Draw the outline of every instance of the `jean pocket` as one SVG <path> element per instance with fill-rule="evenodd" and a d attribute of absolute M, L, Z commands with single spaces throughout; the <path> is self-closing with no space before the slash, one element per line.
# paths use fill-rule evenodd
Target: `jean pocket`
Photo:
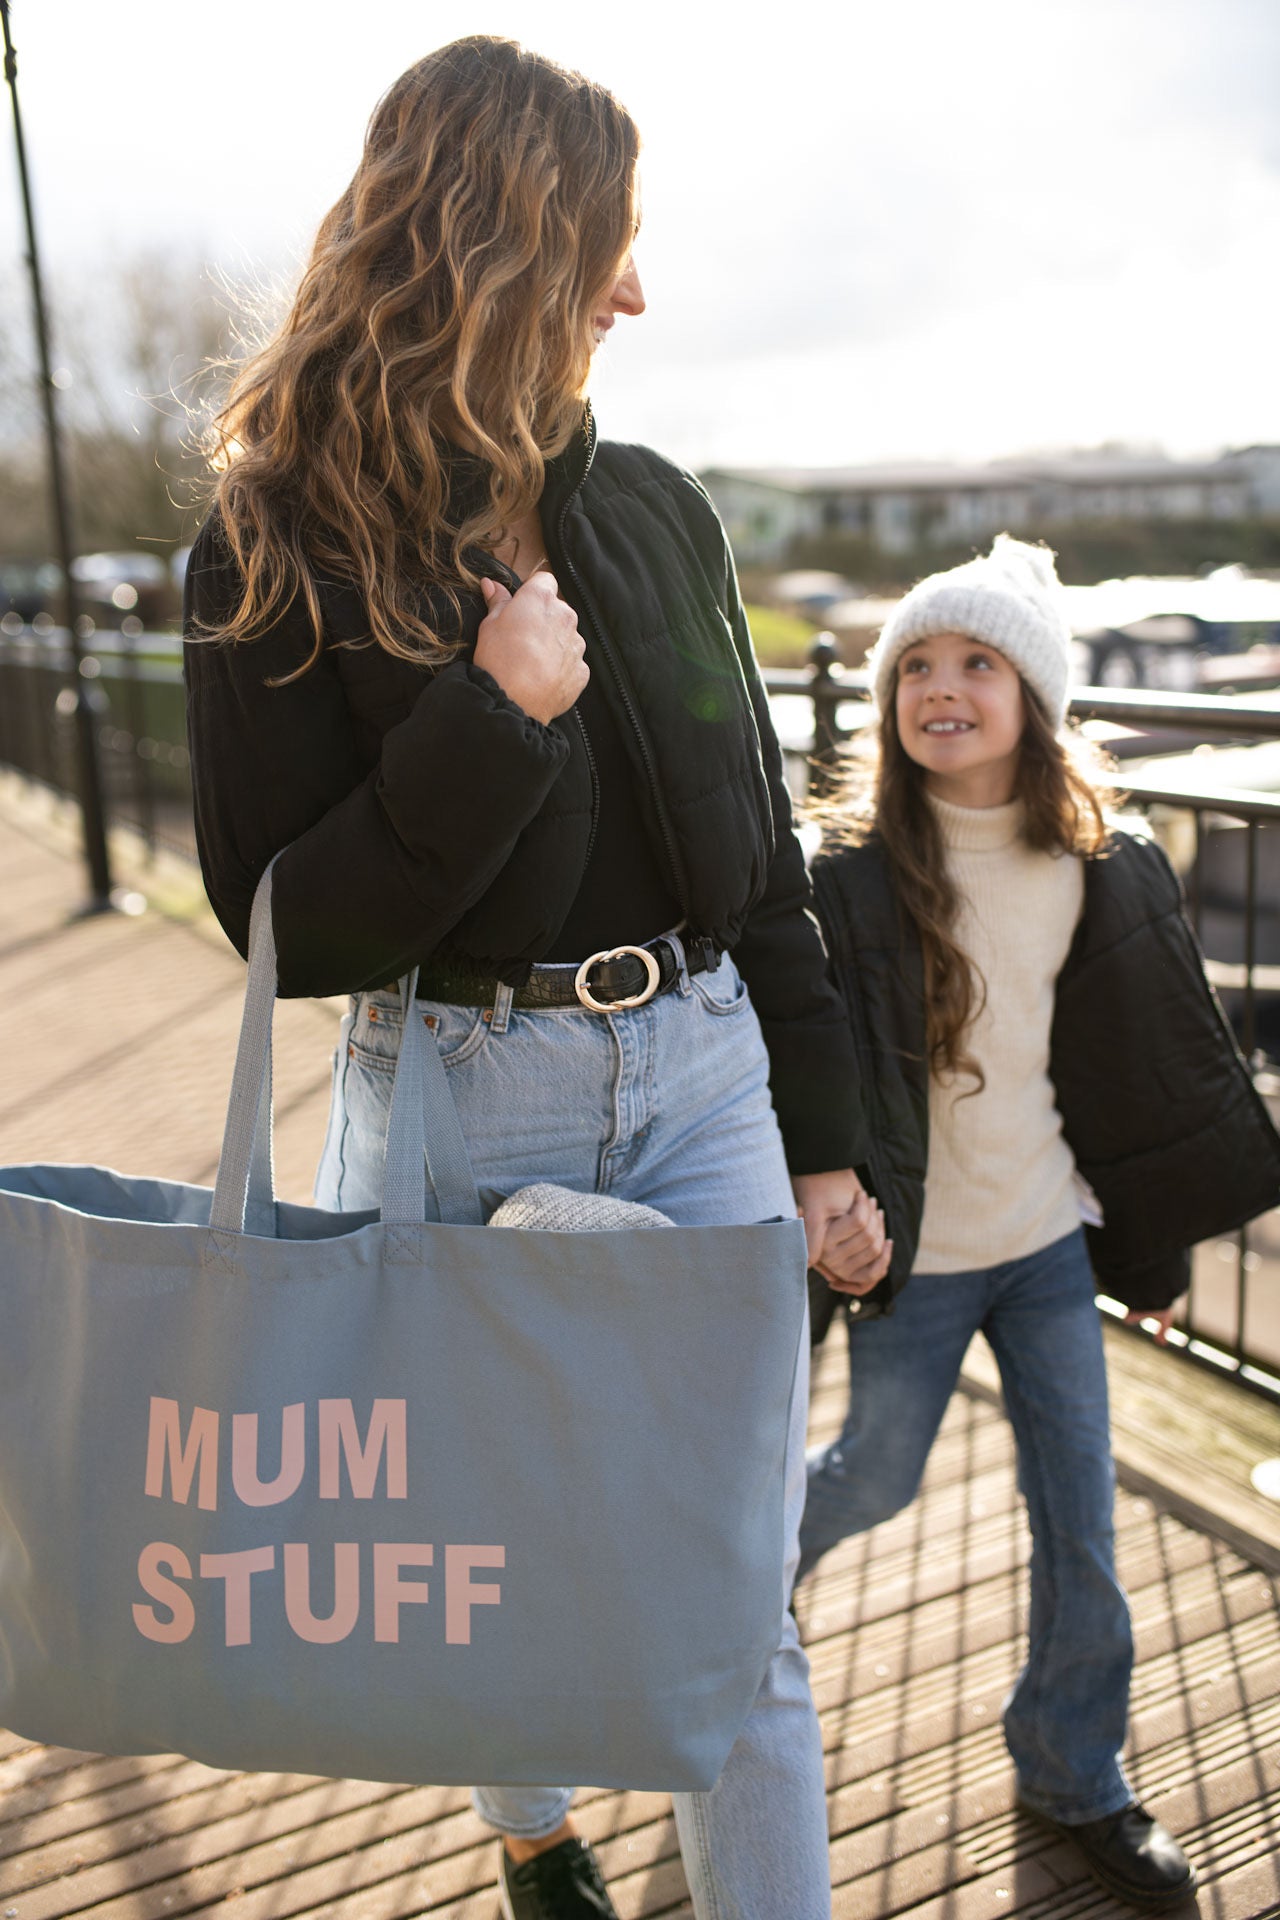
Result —
<path fill-rule="evenodd" d="M 313 1204 L 330 1211 L 340 1211 L 342 1150 L 347 1121 L 344 1094 L 345 1069 L 347 1065 L 349 1037 L 353 1023 L 353 1014 L 349 1013 L 342 1020 L 332 1062 L 329 1110 L 324 1141 L 317 1167 L 313 1190 Z"/>
<path fill-rule="evenodd" d="M 746 1009 L 750 1004 L 748 990 L 729 955 L 724 955 L 715 971 L 691 976 L 690 984 L 694 992 L 708 1011 L 719 1016 L 731 1015 Z"/>
<path fill-rule="evenodd" d="M 394 1074 L 401 1041 L 402 1013 L 399 1003 L 382 996 L 362 996 L 358 1003 L 348 1043 L 348 1053 L 353 1062 L 376 1073 Z M 489 1035 L 493 1009 L 416 1000 L 413 1016 L 423 1019 L 431 1033 L 446 1069 L 474 1057 Z"/>

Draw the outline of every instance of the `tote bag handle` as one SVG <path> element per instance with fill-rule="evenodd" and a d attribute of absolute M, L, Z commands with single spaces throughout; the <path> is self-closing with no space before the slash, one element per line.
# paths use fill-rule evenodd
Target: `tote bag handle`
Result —
<path fill-rule="evenodd" d="M 402 1041 L 394 1077 L 384 1168 L 381 1216 L 386 1224 L 421 1224 L 427 1219 L 426 1184 L 429 1179 L 439 1219 L 450 1224 L 480 1225 L 483 1215 L 466 1146 L 437 1045 L 428 1041 L 415 1004 L 417 968 L 401 982 L 403 1016 Z M 271 877 L 274 858 L 261 877 L 252 906 L 246 993 L 210 1219 L 212 1229 L 277 1238 L 273 1150 L 272 1033 L 277 983 L 277 959 L 271 915 Z"/>

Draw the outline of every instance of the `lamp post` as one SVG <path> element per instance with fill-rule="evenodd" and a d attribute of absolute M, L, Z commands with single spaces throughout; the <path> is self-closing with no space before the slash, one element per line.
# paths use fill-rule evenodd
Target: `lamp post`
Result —
<path fill-rule="evenodd" d="M 90 890 L 84 913 L 109 911 L 113 905 L 102 780 L 95 716 L 89 696 L 92 690 L 78 631 L 78 606 L 73 576 L 69 513 L 49 349 L 48 330 L 17 87 L 17 63 L 10 35 L 10 0 L 0 0 L 4 47 L 4 71 L 12 103 L 17 160 L 27 238 L 34 317 L 57 552 L 64 583 L 64 609 L 75 685 L 76 760 L 85 852 Z"/>

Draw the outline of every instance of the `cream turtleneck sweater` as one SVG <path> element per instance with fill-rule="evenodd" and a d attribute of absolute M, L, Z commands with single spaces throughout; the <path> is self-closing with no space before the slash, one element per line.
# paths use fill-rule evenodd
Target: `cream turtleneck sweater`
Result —
<path fill-rule="evenodd" d="M 954 935 L 986 983 L 986 1003 L 968 1035 L 966 1048 L 982 1065 L 986 1085 L 974 1094 L 972 1076 L 930 1077 L 930 1138 L 924 1209 L 916 1271 L 938 1273 L 986 1268 L 1040 1250 L 1079 1224 L 1073 1159 L 1063 1135 L 1047 1070 L 1055 985 L 1083 907 L 1083 871 L 1080 857 L 1033 851 L 1022 838 L 1023 803 L 984 809 L 960 808 L 929 795 L 961 901 Z"/>

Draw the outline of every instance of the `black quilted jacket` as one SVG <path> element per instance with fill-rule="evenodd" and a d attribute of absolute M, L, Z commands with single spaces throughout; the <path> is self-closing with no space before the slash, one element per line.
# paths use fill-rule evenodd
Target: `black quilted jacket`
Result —
<path fill-rule="evenodd" d="M 230 647 L 198 638 L 224 620 L 240 585 L 215 515 L 198 535 L 187 574 L 185 671 L 198 846 L 208 893 L 224 929 L 243 955 L 255 882 L 277 850 L 272 906 L 284 995 L 349 993 L 389 982 L 432 954 L 459 956 L 517 986 L 554 941 L 582 880 L 599 797 L 589 741 L 576 709 L 546 727 L 529 718 L 471 658 L 484 606 L 478 593 L 464 604 L 459 657 L 439 671 L 394 658 L 370 642 L 359 593 L 336 582 L 323 590 L 326 647 L 318 665 L 284 688 L 266 682 L 299 666 L 312 649 L 309 626 L 299 603 L 262 640 Z M 860 1154 L 854 1049 L 825 962 L 773 730 L 721 524 L 696 480 L 645 448 L 596 442 L 590 418 L 580 442 L 551 466 L 540 510 L 551 565 L 586 637 L 588 665 L 604 691 L 632 759 L 647 832 L 693 931 L 732 951 L 751 992 L 770 1052 L 773 1095 L 794 1173 L 850 1166 Z M 515 579 L 487 555 L 475 564 L 514 589 Z"/>
<path fill-rule="evenodd" d="M 1118 832 L 1107 856 L 1085 861 L 1084 911 L 1057 984 L 1049 1069 L 1067 1143 L 1102 1205 L 1106 1226 L 1086 1230 L 1099 1289 L 1133 1308 L 1163 1309 L 1186 1288 L 1192 1244 L 1230 1230 L 1280 1201 L 1280 1142 L 1207 980 L 1197 944 L 1184 916 L 1179 883 L 1160 848 L 1150 840 Z M 912 1270 L 922 1213 L 928 1149 L 928 1084 L 922 956 L 915 928 L 898 909 L 883 845 L 873 836 L 864 846 L 823 855 L 814 865 L 815 893 L 835 973 L 847 999 L 866 1117 L 868 1181 L 883 1205 L 895 1243 L 891 1273 L 858 1309 L 868 1316 L 885 1310 Z"/>

